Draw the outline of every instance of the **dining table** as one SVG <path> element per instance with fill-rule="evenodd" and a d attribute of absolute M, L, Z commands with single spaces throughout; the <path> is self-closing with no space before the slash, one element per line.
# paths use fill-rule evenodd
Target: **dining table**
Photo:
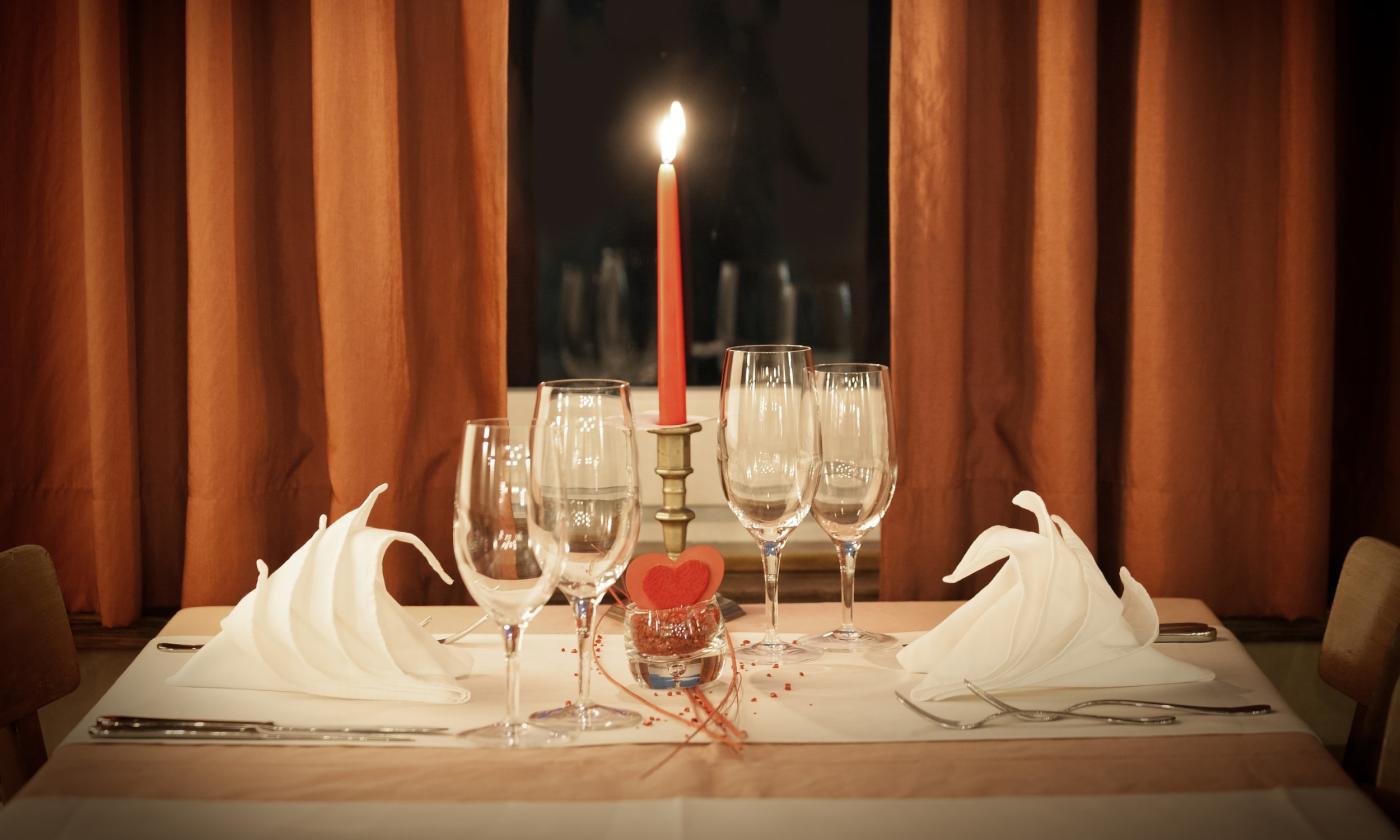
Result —
<path fill-rule="evenodd" d="M 1214 642 L 1160 646 L 1171 654 L 1210 665 L 1217 683 L 1274 706 L 1275 714 L 1201 726 L 1094 727 L 1011 720 L 965 733 L 942 729 L 903 707 L 889 691 L 840 708 L 839 735 L 808 738 L 798 726 L 787 736 L 753 737 L 739 749 L 700 736 L 689 742 L 601 742 L 546 749 L 414 748 L 396 744 L 98 742 L 86 737 L 89 714 L 14 800 L 0 810 L 0 837 L 180 837 L 391 836 L 414 840 L 443 836 L 696 838 L 728 836 L 787 838 L 1014 837 L 1182 837 L 1355 838 L 1400 836 L 1288 706 L 1216 615 L 1199 599 L 1161 598 L 1155 600 L 1161 622 L 1204 622 L 1220 629 Z M 804 683 L 794 675 L 750 672 L 737 706 L 752 716 L 798 702 L 815 717 L 825 704 L 839 704 L 840 682 L 801 698 Z M 958 607 L 957 601 L 863 603 L 857 617 L 865 629 L 904 636 L 929 630 Z M 209 638 L 231 607 L 192 607 L 177 612 L 152 641 Z M 830 629 L 841 612 L 835 603 L 793 603 L 780 608 L 784 637 Z M 483 613 L 473 606 L 408 607 L 442 633 L 466 627 Z M 566 606 L 548 606 L 531 623 L 525 640 L 568 638 L 574 617 Z M 149 688 L 137 663 L 93 710 L 144 712 L 113 704 Z M 474 656 L 482 663 L 501 657 L 500 642 L 489 622 L 471 635 Z M 752 607 L 728 624 L 735 635 L 763 630 L 762 607 Z M 621 624 L 604 617 L 598 633 L 616 643 Z M 159 665 L 183 654 L 148 650 L 141 655 Z M 1138 686 L 1131 697 L 1162 696 L 1162 687 Z M 965 718 L 976 701 L 946 707 Z M 1050 702 L 1044 697 L 1017 692 L 1017 702 Z M 491 701 L 484 692 L 458 709 Z M 433 710 L 448 721 L 452 706 Z M 602 682 L 607 699 L 618 694 Z"/>

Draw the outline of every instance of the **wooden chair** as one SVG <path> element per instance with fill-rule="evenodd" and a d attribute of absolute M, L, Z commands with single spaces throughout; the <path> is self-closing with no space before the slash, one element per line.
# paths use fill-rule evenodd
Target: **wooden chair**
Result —
<path fill-rule="evenodd" d="M 0 553 L 0 801 L 9 800 L 46 760 L 47 755 L 37 713 L 39 708 L 75 690 L 80 680 L 76 651 L 65 606 L 51 559 L 43 548 L 28 544 Z"/>
<path fill-rule="evenodd" d="M 1377 764 L 1373 797 L 1392 819 L 1400 822 L 1400 691 L 1394 690 L 1400 678 L 1400 631 L 1396 631 L 1395 646 L 1390 657 L 1391 675 L 1389 680 L 1391 691 Z"/>
<path fill-rule="evenodd" d="M 1368 785 L 1375 782 L 1397 677 L 1400 673 L 1400 548 L 1375 538 L 1363 537 L 1353 544 L 1344 561 L 1320 651 L 1319 674 L 1322 680 L 1358 703 L 1342 764 L 1358 783 Z M 1400 739 L 1400 732 L 1393 732 L 1391 737 Z"/>

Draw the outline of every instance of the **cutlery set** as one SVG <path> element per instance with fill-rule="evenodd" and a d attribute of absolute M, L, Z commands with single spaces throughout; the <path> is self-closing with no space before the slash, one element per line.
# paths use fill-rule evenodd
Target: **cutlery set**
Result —
<path fill-rule="evenodd" d="M 206 720 L 115 715 L 104 715 L 97 718 L 89 733 L 94 738 L 110 740 L 297 741 L 364 742 L 408 742 L 414 736 L 451 734 L 447 727 L 379 726 L 294 726 L 265 721 Z M 1122 725 L 1170 725 L 1178 721 L 1175 715 L 1126 716 L 1081 711 L 1093 707 L 1121 707 L 1155 709 L 1206 715 L 1253 716 L 1273 713 L 1270 705 L 1214 706 L 1127 699 L 1098 699 L 1079 702 L 1061 709 L 1028 709 L 1015 706 L 965 680 L 967 689 L 997 710 L 977 720 L 961 721 L 941 717 L 927 710 L 899 691 L 895 691 L 896 698 L 909 709 L 944 728 L 961 731 L 978 729 L 1000 719 L 1011 717 L 1025 722 L 1042 723 L 1066 719 L 1085 720 Z"/>
<path fill-rule="evenodd" d="M 968 690 L 998 711 L 972 721 L 958 721 L 935 715 L 899 691 L 895 691 L 896 698 L 909 709 L 945 728 L 962 731 L 977 729 L 1003 718 L 1012 717 L 1021 721 L 1039 723 L 1052 722 L 1064 719 L 1090 720 L 1113 724 L 1158 726 L 1174 724 L 1178 718 L 1174 715 L 1125 716 L 1084 712 L 1080 710 L 1096 707 L 1122 707 L 1156 709 L 1197 714 L 1231 716 L 1254 716 L 1273 713 L 1272 707 L 1266 704 L 1235 706 L 1216 706 L 1124 699 L 1098 699 L 1079 702 L 1061 709 L 1027 709 L 1014 706 L 964 679 L 964 684 Z"/>

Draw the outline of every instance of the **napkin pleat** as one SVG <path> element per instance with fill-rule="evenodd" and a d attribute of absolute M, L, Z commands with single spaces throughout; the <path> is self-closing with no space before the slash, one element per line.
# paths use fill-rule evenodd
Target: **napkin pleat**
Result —
<path fill-rule="evenodd" d="M 315 534 L 274 573 L 259 559 L 257 583 L 221 624 L 221 632 L 168 680 L 172 685 L 302 692 L 334 697 L 443 703 L 464 703 L 471 695 L 457 680 L 469 671 L 469 656 L 443 648 L 387 593 L 381 563 L 389 545 L 402 541 L 414 546 L 444 582 L 453 583 L 430 549 L 414 534 L 367 527 L 372 504 L 388 485 L 379 485 L 362 504 L 327 527 L 324 515 Z"/>
<path fill-rule="evenodd" d="M 933 630 L 908 645 L 897 657 L 904 669 L 928 675 L 911 693 L 917 699 L 936 699 L 965 693 L 964 678 L 991 690 L 1057 686 L 1123 686 L 1207 680 L 1214 678 L 1210 671 L 1171 658 L 1152 647 L 1157 631 L 1157 612 L 1146 590 L 1124 569 L 1119 570 L 1125 593 L 1120 600 L 1104 578 L 1086 545 L 1062 518 L 1051 515 L 1040 496 L 1023 490 L 1012 502 L 1036 515 L 1037 532 L 998 526 L 990 527 L 976 538 L 945 582 L 956 582 L 1001 560 L 1006 562 L 989 583 Z"/>

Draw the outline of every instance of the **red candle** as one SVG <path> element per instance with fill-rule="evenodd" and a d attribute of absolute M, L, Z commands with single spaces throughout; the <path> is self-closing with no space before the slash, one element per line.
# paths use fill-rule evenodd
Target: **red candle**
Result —
<path fill-rule="evenodd" d="M 672 163 L 685 130 L 684 114 L 679 103 L 673 101 L 670 115 L 662 122 L 659 132 L 662 163 L 659 169 L 657 187 L 657 299 L 658 311 L 657 334 L 659 411 L 661 425 L 677 425 L 686 423 L 686 400 L 685 339 L 682 288 L 682 270 L 676 171 Z"/>

